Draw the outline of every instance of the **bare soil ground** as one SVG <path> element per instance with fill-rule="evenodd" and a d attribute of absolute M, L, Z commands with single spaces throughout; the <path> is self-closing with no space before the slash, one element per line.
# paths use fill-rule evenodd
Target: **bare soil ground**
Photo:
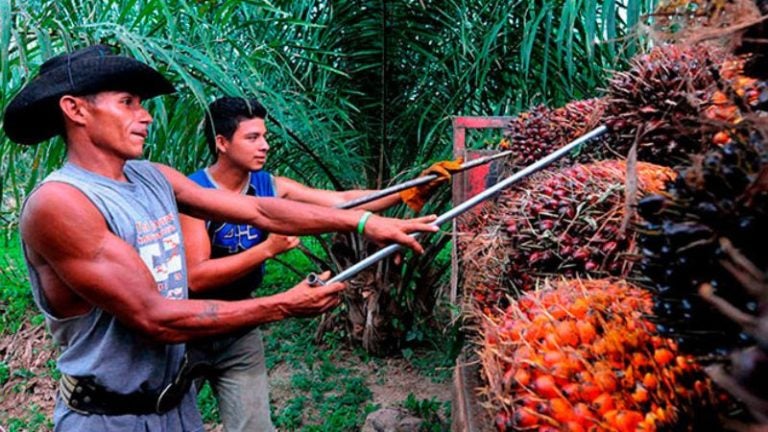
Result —
<path fill-rule="evenodd" d="M 29 416 L 31 411 L 38 407 L 40 412 L 45 413 L 49 416 L 52 414 L 56 388 L 56 384 L 51 375 L 52 370 L 48 365 L 55 362 L 56 351 L 44 326 L 34 326 L 27 322 L 16 333 L 0 338 L 0 365 L 4 365 L 9 375 L 8 381 L 0 387 L 0 432 L 9 418 L 23 418 Z"/>
<path fill-rule="evenodd" d="M 27 419 L 35 415 L 43 415 L 49 419 L 52 414 L 56 389 L 56 383 L 52 376 L 54 370 L 52 365 L 56 357 L 56 350 L 44 326 L 26 323 L 19 331 L 14 334 L 0 338 L 0 365 L 5 365 L 9 375 L 8 379 L 0 388 L 0 432 L 4 432 L 10 429 L 9 424 L 12 419 Z M 357 371 L 366 378 L 366 384 L 373 395 L 373 403 L 383 407 L 392 407 L 404 401 L 411 392 L 418 400 L 435 398 L 440 401 L 450 400 L 451 382 L 435 383 L 428 377 L 422 375 L 403 359 L 387 359 L 380 361 L 378 366 L 371 362 L 360 362 L 355 355 L 349 355 L 349 364 L 343 366 Z M 286 363 L 281 363 L 270 371 L 271 394 L 274 406 L 278 408 L 282 406 L 292 397 L 290 381 L 294 372 Z M 40 425 L 38 420 L 36 431 L 46 431 L 50 429 Z M 220 427 L 209 425 L 209 431 L 220 431 Z"/>
<path fill-rule="evenodd" d="M 372 402 L 382 407 L 393 407 L 405 400 L 412 393 L 417 400 L 435 398 L 441 401 L 450 400 L 451 382 L 434 383 L 429 377 L 423 376 L 403 359 L 396 358 L 383 360 L 383 366 L 379 367 L 370 362 L 366 363 L 356 362 L 356 357 L 351 356 L 349 365 L 344 365 L 366 377 L 366 384 L 374 396 Z M 293 396 L 290 381 L 294 371 L 284 363 L 280 363 L 269 372 L 271 398 L 274 406 L 282 406 Z"/>

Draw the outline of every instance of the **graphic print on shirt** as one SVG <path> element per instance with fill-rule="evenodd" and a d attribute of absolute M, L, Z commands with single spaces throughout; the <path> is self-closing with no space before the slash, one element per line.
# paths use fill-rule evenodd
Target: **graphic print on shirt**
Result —
<path fill-rule="evenodd" d="M 229 254 L 234 254 L 248 249 L 260 243 L 263 234 L 262 230 L 246 224 L 238 224 L 222 223 L 214 227 L 213 234 L 211 238 L 212 245 L 226 251 Z"/>
<path fill-rule="evenodd" d="M 181 238 L 174 220 L 173 215 L 170 213 L 156 220 L 136 222 L 138 252 L 145 264 L 151 272 L 156 283 L 158 291 L 165 297 L 171 299 L 182 299 L 185 282 L 182 273 L 182 261 Z"/>

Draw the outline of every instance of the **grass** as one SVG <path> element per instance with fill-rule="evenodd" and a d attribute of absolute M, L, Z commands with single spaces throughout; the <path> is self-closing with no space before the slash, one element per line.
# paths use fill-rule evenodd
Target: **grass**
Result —
<path fill-rule="evenodd" d="M 444 425 L 441 423 L 440 414 L 441 409 L 445 414 L 445 418 L 450 417 L 450 401 L 440 401 L 435 398 L 425 399 L 418 400 L 411 392 L 401 406 L 417 417 L 424 419 L 425 423 L 422 429 L 429 432 L 439 432 L 444 430 Z"/>
<path fill-rule="evenodd" d="M 47 430 L 51 430 L 53 426 L 49 413 L 43 412 L 39 406 L 32 404 L 27 410 L 27 415 L 23 418 L 10 418 L 4 430 L 1 426 L 0 429 L 9 432 L 14 432 Z"/>
<path fill-rule="evenodd" d="M 28 277 L 23 262 L 18 230 L 0 232 L 0 336 L 18 331 L 25 318 L 31 319 L 33 323 L 38 324 L 43 322 L 42 314 L 37 313 L 28 283 Z"/>

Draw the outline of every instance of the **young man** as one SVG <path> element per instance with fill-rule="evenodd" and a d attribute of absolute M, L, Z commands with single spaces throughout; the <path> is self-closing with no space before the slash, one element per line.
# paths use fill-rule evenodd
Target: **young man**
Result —
<path fill-rule="evenodd" d="M 362 211 L 337 211 L 278 199 L 256 198 L 201 188 L 171 168 L 139 160 L 152 118 L 142 106 L 141 100 L 175 91 L 172 85 L 154 69 L 131 58 L 112 54 L 107 46 L 94 46 L 50 59 L 5 109 L 3 128 L 10 139 L 21 144 L 33 145 L 61 133 L 67 144 L 66 165 L 46 178 L 26 199 L 20 219 L 20 229 L 34 297 L 62 351 L 57 364 L 63 376 L 54 414 L 55 431 L 201 431 L 202 423 L 189 382 L 192 378 L 183 364 L 185 341 L 233 332 L 292 316 L 314 315 L 335 307 L 343 283 L 313 288 L 304 283 L 273 297 L 232 302 L 187 299 L 187 269 L 176 206 L 198 217 L 246 223 L 286 235 L 357 229 Z M 371 217 L 363 229 L 376 242 L 400 242 L 419 251 L 421 247 L 406 234 L 415 230 L 431 230 L 426 218 L 409 221 Z"/>
<path fill-rule="evenodd" d="M 292 200 L 330 207 L 376 192 L 371 190 L 332 191 L 312 188 L 285 177 L 274 176 L 263 170 L 270 148 L 266 138 L 266 110 L 257 100 L 237 97 L 224 97 L 209 104 L 205 128 L 207 143 L 216 160 L 213 164 L 190 175 L 191 179 L 203 187 L 223 190 L 253 196 L 286 198 Z M 251 225 L 206 221 L 181 214 L 181 221 L 190 273 L 191 297 L 236 300 L 247 299 L 260 283 L 264 272 L 264 261 L 296 246 L 297 238 L 271 234 Z M 274 431 L 270 418 L 268 385 L 261 334 L 257 328 L 193 343 L 188 346 L 195 358 L 206 359 L 210 366 L 206 375 L 217 397 L 221 416 L 226 431 Z M 450 177 L 450 173 L 437 167 L 455 168 L 456 163 L 442 162 L 431 169 L 441 175 L 439 180 L 403 195 L 422 202 L 436 186 Z M 400 195 L 394 194 L 364 205 L 365 210 L 378 211 L 403 201 Z"/>

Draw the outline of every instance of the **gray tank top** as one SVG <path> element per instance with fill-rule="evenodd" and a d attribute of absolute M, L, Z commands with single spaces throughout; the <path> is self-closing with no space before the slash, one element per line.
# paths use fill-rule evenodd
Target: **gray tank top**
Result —
<path fill-rule="evenodd" d="M 153 275 L 160 293 L 168 299 L 187 299 L 187 270 L 176 204 L 172 188 L 166 178 L 148 161 L 128 161 L 123 169 L 128 182 L 119 182 L 88 171 L 68 163 L 48 176 L 43 182 L 63 182 L 78 188 L 103 215 L 110 231 L 133 246 Z M 41 291 L 39 276 L 27 260 L 34 300 L 43 313 L 54 339 L 62 349 L 57 363 L 61 372 L 74 376 L 92 376 L 100 384 L 112 391 L 126 394 L 138 391 L 157 392 L 172 380 L 179 368 L 185 349 L 184 344 L 163 344 L 151 342 L 117 320 L 113 315 L 96 308 L 83 315 L 61 319 L 53 315 Z M 193 431 L 202 430 L 202 422 L 195 406 L 194 392 L 190 391 L 178 408 L 162 415 L 128 416 L 82 415 L 70 410 L 58 400 L 54 416 L 57 430 L 109 430 Z M 130 285 L 120 289 L 131 290 Z"/>

